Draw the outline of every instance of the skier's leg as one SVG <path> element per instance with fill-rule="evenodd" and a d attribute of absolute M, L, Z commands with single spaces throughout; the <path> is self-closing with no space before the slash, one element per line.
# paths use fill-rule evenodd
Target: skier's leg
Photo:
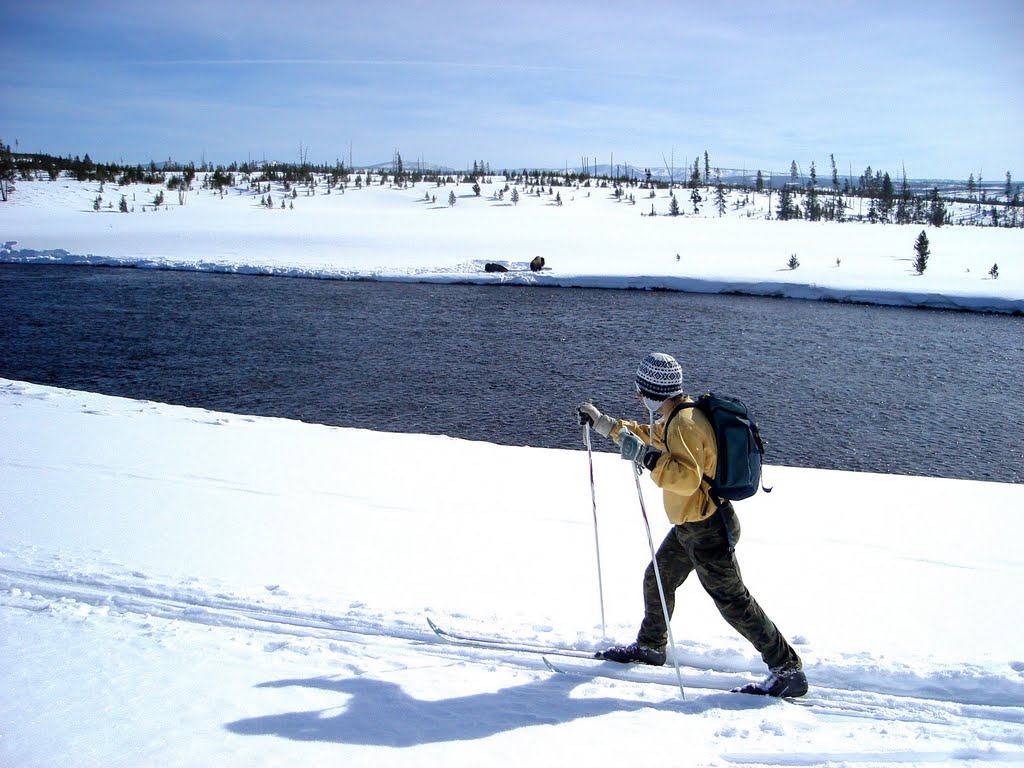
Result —
<path fill-rule="evenodd" d="M 658 567 L 662 580 L 667 610 L 670 618 L 674 611 L 675 593 L 692 571 L 694 566 L 680 539 L 680 526 L 675 526 L 670 531 L 658 549 L 656 555 Z M 666 624 L 653 563 L 650 563 L 645 572 L 643 586 L 645 613 L 637 638 L 639 644 L 653 648 L 664 649 L 667 643 L 668 631 Z"/>
<path fill-rule="evenodd" d="M 689 552 L 702 585 L 715 602 L 723 618 L 754 646 L 770 669 L 800 669 L 802 660 L 745 587 L 733 547 L 739 536 L 739 524 L 731 505 L 727 501 L 716 515 L 703 523 L 695 524 L 694 535 L 688 539 Z"/>

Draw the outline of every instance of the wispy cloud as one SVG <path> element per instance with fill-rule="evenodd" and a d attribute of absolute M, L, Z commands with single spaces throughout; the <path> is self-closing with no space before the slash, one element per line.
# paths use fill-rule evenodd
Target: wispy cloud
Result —
<path fill-rule="evenodd" d="M 175 59 L 163 61 L 139 62 L 140 65 L 158 66 L 314 66 L 405 67 L 409 68 L 432 67 L 448 69 L 512 72 L 582 73 L 592 71 L 589 67 L 524 63 L 514 62 L 477 62 L 453 60 L 407 59 L 292 58 L 272 58 L 209 59 Z"/>

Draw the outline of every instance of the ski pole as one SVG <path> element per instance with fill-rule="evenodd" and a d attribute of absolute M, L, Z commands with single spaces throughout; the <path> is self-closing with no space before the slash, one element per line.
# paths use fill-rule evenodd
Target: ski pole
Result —
<path fill-rule="evenodd" d="M 601 618 L 602 638 L 607 637 L 603 591 L 603 585 L 599 541 L 594 470 L 592 452 L 590 423 L 585 425 L 585 437 L 589 466 L 590 487 L 591 493 L 595 540 Z"/>
<path fill-rule="evenodd" d="M 682 680 L 680 667 L 672 630 L 670 617 L 653 541 L 650 527 L 642 492 L 640 481 L 640 468 L 636 462 L 631 462 L 633 466 L 633 471 L 648 542 L 652 558 L 652 562 L 668 634 L 669 643 L 682 699 L 685 701 L 685 692 Z"/>

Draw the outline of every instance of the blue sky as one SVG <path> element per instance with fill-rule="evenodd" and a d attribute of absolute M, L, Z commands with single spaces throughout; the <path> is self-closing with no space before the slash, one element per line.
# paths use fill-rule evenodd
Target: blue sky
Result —
<path fill-rule="evenodd" d="M 314 163 L 353 159 L 357 164 L 389 161 L 397 148 L 407 164 L 420 160 L 462 168 L 483 160 L 494 168 L 577 166 L 581 158 L 646 167 L 673 159 L 682 168 L 707 149 L 712 167 L 788 171 L 792 160 L 827 177 L 831 152 L 842 174 L 860 175 L 866 166 L 916 178 L 945 177 L 1024 178 L 1024 8 L 1022 0 L 844 2 L 765 0 L 611 2 L 559 0 L 406 0 L 339 2 L 178 0 L 174 2 L 3 2 L 4 65 L 0 73 L 0 139 L 21 149 L 131 163 L 166 160 L 222 163 L 263 158 L 297 162 L 303 150 Z"/>

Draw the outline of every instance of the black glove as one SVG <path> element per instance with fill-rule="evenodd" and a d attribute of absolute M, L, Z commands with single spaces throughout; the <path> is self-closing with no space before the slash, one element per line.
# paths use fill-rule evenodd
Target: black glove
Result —
<path fill-rule="evenodd" d="M 662 452 L 656 449 L 651 446 L 647 446 L 642 457 L 642 463 L 649 471 L 653 472 L 658 460 L 662 457 Z"/>

